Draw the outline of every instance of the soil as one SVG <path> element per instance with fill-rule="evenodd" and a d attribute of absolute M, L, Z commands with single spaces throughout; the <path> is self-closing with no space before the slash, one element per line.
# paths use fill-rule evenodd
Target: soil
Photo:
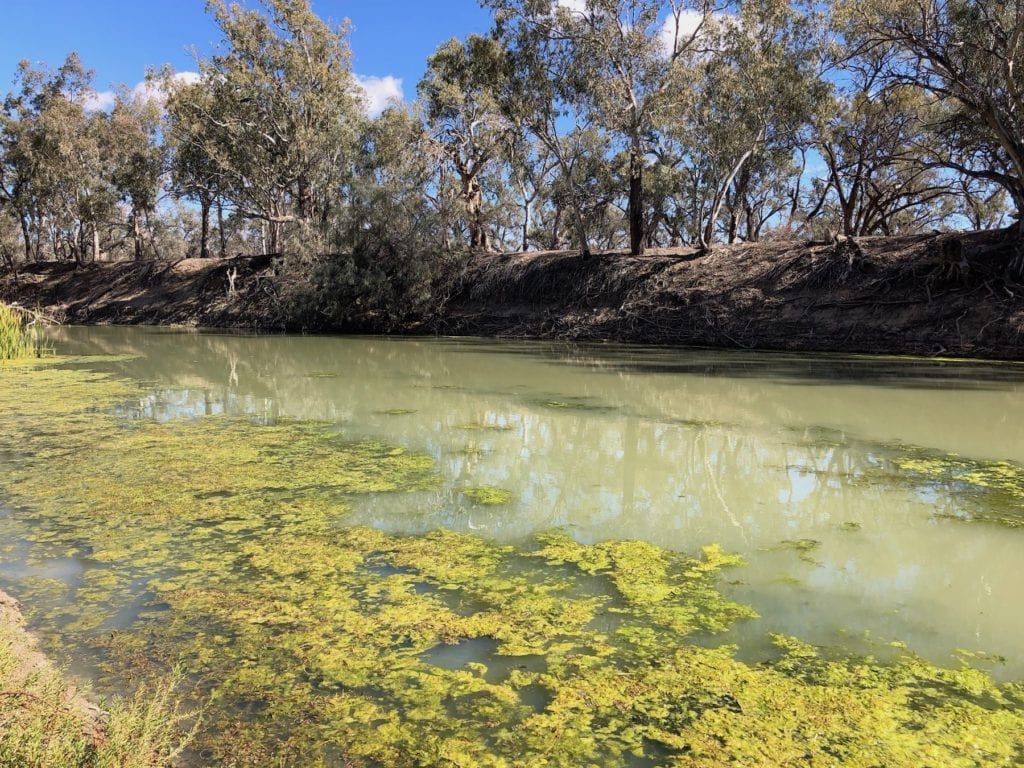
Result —
<path fill-rule="evenodd" d="M 723 246 L 704 252 L 690 249 L 652 250 L 640 258 L 606 251 L 586 258 L 570 251 L 480 255 L 471 259 L 443 305 L 433 316 L 412 318 L 397 330 L 403 333 L 592 340 L 773 350 L 875 353 L 1024 360 L 1024 284 L 1006 273 L 1013 244 L 1004 230 L 815 242 L 768 242 Z M 281 310 L 280 287 L 289 280 L 282 260 L 259 257 L 223 261 L 195 260 L 97 265 L 83 270 L 61 264 L 43 264 L 0 278 L 0 299 L 35 307 L 70 323 L 172 324 L 278 330 L 375 331 L 372 320 L 349 328 L 301 326 Z"/>

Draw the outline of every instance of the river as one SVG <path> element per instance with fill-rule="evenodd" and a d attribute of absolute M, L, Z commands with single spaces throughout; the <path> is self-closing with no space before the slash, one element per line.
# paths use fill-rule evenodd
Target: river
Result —
<path fill-rule="evenodd" d="M 882 656 L 903 648 L 936 665 L 955 665 L 958 648 L 1000 658 L 987 669 L 998 682 L 1024 679 L 1024 579 L 1020 578 L 1024 539 L 1024 365 L 875 357 L 776 354 L 456 339 L 413 339 L 253 336 L 144 328 L 64 328 L 55 332 L 56 353 L 79 357 L 72 369 L 99 370 L 133 390 L 107 411 L 122 424 L 316 424 L 348 442 L 399 447 L 407 456 L 429 457 L 431 482 L 414 482 L 401 490 L 348 488 L 343 528 L 376 530 L 400 538 L 445 529 L 494 545 L 528 549 L 538 536 L 555 530 L 582 545 L 639 540 L 672 553 L 697 553 L 711 543 L 745 561 L 716 582 L 723 596 L 757 612 L 715 632 L 698 626 L 692 643 L 709 647 L 736 644 L 735 658 L 753 664 L 774 658 L 773 632 L 842 652 Z M 97 633 L 127 632 L 166 608 L 156 575 L 184 589 L 164 572 L 139 572 L 107 586 L 99 575 L 114 558 L 92 557 L 97 545 L 71 523 L 51 526 L 39 541 L 25 534 L 38 511 L 25 488 L 17 486 L 6 504 L 10 541 L 0 559 L 0 587 L 40 603 L 31 621 L 75 671 L 102 682 L 110 645 L 95 643 Z M 424 658 L 445 670 L 499 662 L 493 646 L 476 642 L 455 643 Z M 116 592 L 102 621 L 89 623 L 66 609 L 99 583 Z M 103 474 L 112 466 L 87 454 L 68 457 L 80 473 Z M 33 455 L 6 444 L 4 456 L 32 467 Z M 218 457 L 199 442 L 194 473 Z M 54 477 L 63 504 L 77 493 L 73 483 Z M 400 577 L 409 565 L 388 565 L 381 577 Z M 370 755 L 370 764 L 390 764 L 382 755 Z"/>

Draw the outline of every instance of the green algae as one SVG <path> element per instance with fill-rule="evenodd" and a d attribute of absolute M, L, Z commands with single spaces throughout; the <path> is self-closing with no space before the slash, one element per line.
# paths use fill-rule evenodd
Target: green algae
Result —
<path fill-rule="evenodd" d="M 514 430 L 514 427 L 510 425 L 490 422 L 476 421 L 461 423 L 455 426 L 455 429 L 466 431 L 484 431 L 505 432 Z"/>
<path fill-rule="evenodd" d="M 555 397 L 537 397 L 526 399 L 527 404 L 553 410 L 570 411 L 603 412 L 612 412 L 618 410 L 618 407 L 596 402 L 591 397 L 571 397 L 557 396 Z"/>
<path fill-rule="evenodd" d="M 417 413 L 417 410 L 404 408 L 394 408 L 374 412 L 377 415 L 394 416 L 411 415 Z"/>
<path fill-rule="evenodd" d="M 510 504 L 514 498 L 512 492 L 506 489 L 487 485 L 481 485 L 464 488 L 461 493 L 476 504 L 487 506 L 500 506 Z"/>
<path fill-rule="evenodd" d="M 810 554 L 821 546 L 821 542 L 814 539 L 805 538 L 798 540 L 783 540 L 776 549 L 793 551 L 797 554 L 800 560 L 809 564 L 817 566 L 821 564 Z"/>
<path fill-rule="evenodd" d="M 952 511 L 940 513 L 944 516 L 972 521 L 993 523 L 1010 527 L 1024 527 L 1024 467 L 1014 462 L 977 460 L 951 454 L 939 454 L 911 446 L 899 446 L 891 462 L 902 478 L 929 488 L 940 489 L 965 502 Z"/>
<path fill-rule="evenodd" d="M 13 513 L 0 518 L 0 540 L 28 543 L 30 563 L 62 558 L 81 564 L 83 575 L 73 582 L 42 578 L 14 585 L 30 598 L 36 625 L 98 660 L 110 688 L 125 680 L 160 676 L 180 663 L 191 684 L 187 700 L 207 703 L 198 749 L 219 765 L 550 766 L 621 765 L 635 759 L 666 766 L 773 765 L 823 766 L 1016 765 L 1024 751 L 1024 688 L 998 684 L 964 659 L 956 669 L 941 669 L 908 654 L 885 665 L 870 658 L 828 659 L 793 638 L 777 637 L 778 659 L 761 665 L 741 662 L 730 647 L 706 648 L 707 637 L 755 616 L 749 607 L 727 599 L 717 587 L 723 570 L 742 566 L 738 558 L 710 545 L 691 556 L 633 540 L 581 544 L 563 532 L 550 532 L 523 546 L 498 545 L 474 536 L 442 530 L 402 537 L 346 523 L 354 494 L 412 491 L 436 486 L 438 478 L 430 458 L 376 442 L 348 442 L 334 425 L 216 418 L 161 424 L 120 418 L 116 409 L 142 396 L 132 383 L 78 367 L 32 366 L 0 371 L 0 428 L 19 452 L 4 460 L 0 491 Z M 439 648 L 483 648 L 460 665 L 431 663 Z"/>

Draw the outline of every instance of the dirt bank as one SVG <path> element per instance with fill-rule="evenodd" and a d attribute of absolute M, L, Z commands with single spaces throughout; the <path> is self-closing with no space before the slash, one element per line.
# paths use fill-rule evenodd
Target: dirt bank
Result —
<path fill-rule="evenodd" d="M 447 303 L 435 316 L 418 318 L 400 329 L 404 332 L 531 338 L 555 338 L 804 351 L 869 352 L 1024 360 L 1024 285 L 1005 275 L 1009 244 L 1002 232 L 863 239 L 827 243 L 777 242 L 716 247 L 712 252 L 656 250 L 640 258 L 608 253 L 586 259 L 564 252 L 478 256 L 470 262 Z M 0 298 L 42 308 L 73 323 L 162 323 L 292 330 L 345 331 L 353 328 L 314 327 L 294 321 L 281 307 L 279 286 L 287 280 L 282 263 L 267 258 L 96 266 L 77 271 L 66 265 L 38 265 L 15 280 L 9 275 L 0 279 Z M 357 330 L 375 330 L 371 321 Z"/>

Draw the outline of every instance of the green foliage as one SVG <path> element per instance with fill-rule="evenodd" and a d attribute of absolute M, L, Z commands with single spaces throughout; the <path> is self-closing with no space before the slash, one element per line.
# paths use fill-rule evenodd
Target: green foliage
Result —
<path fill-rule="evenodd" d="M 884 57 L 885 63 L 877 84 L 911 86 L 934 101 L 945 114 L 931 120 L 938 137 L 923 158 L 971 178 L 1003 187 L 1019 213 L 1024 212 L 1024 95 L 1018 85 L 1020 68 L 1024 67 L 1024 49 L 1020 44 L 1024 2 L 977 3 L 960 0 L 873 0 L 863 3 L 837 2 L 837 15 L 847 21 L 848 43 Z M 1017 269 L 1024 269 L 1024 222 L 1018 226 L 1019 242 Z"/>
<path fill-rule="evenodd" d="M 449 290 L 446 283 L 455 275 L 462 260 L 461 251 L 444 247 L 443 221 L 422 193 L 433 171 L 429 142 L 420 122 L 400 110 L 386 110 L 377 120 L 367 123 L 361 137 L 359 158 L 348 206 L 334 211 L 330 221 L 330 248 L 328 254 L 306 260 L 310 276 L 308 285 L 299 285 L 289 298 L 296 310 L 292 313 L 312 328 L 328 324 L 338 327 L 387 329 L 428 315 L 440 307 Z"/>
<path fill-rule="evenodd" d="M 30 321 L 25 313 L 19 310 L 0 303 L 0 361 L 21 359 L 40 356 L 42 352 L 42 343 L 37 323 L 40 318 L 34 317 L 34 322 Z"/>
<path fill-rule="evenodd" d="M 323 232 L 308 225 L 323 220 L 337 202 L 337 190 L 347 181 L 360 120 L 357 92 L 351 70 L 346 28 L 333 29 L 313 12 L 307 0 L 265 0 L 262 11 L 214 0 L 207 4 L 223 35 L 225 45 L 212 59 L 200 61 L 200 82 L 181 85 L 168 78 L 169 133 L 176 152 L 175 173 L 180 187 L 207 207 L 212 199 L 222 195 L 243 218 L 259 220 L 267 236 L 268 253 L 276 253 L 284 249 L 289 224 L 305 237 L 301 247 L 307 252 L 320 253 L 324 244 Z"/>
<path fill-rule="evenodd" d="M 512 492 L 506 489 L 486 485 L 484 486 L 476 486 L 464 488 L 462 494 L 468 498 L 476 504 L 487 506 L 500 506 L 510 504 L 514 498 Z"/>
<path fill-rule="evenodd" d="M 0 765 L 16 768 L 155 768 L 165 765 L 186 747 L 193 734 L 182 724 L 196 716 L 183 713 L 175 702 L 177 681 L 173 677 L 152 686 L 140 686 L 129 699 L 116 698 L 106 703 L 107 712 L 101 718 L 56 671 L 38 659 L 30 642 L 19 629 L 0 622 Z"/>

